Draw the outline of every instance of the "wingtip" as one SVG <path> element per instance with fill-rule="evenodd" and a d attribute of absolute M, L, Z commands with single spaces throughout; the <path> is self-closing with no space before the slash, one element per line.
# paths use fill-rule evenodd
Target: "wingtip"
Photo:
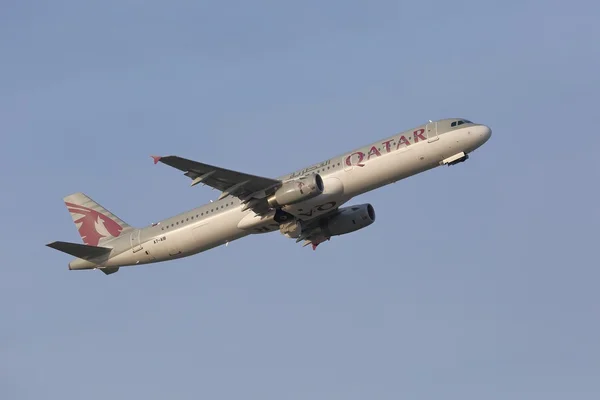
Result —
<path fill-rule="evenodd" d="M 151 157 L 153 160 L 154 164 L 157 164 L 160 160 L 163 157 L 159 156 L 151 155 Z"/>

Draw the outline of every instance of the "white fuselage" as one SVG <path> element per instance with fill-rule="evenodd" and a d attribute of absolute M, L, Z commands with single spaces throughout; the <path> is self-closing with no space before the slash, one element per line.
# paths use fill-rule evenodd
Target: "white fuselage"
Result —
<path fill-rule="evenodd" d="M 340 206 L 355 196 L 439 166 L 446 159 L 462 152 L 468 154 L 486 142 L 492 133 L 485 125 L 473 124 L 462 128 L 427 136 L 425 130 L 429 131 L 431 123 L 399 134 L 280 178 L 284 181 L 312 173 L 319 173 L 324 181 L 324 193 L 310 200 L 284 209 L 300 219 L 310 219 Z M 112 267 L 144 264 L 175 259 L 199 253 L 254 233 L 278 231 L 278 225 L 271 216 L 260 218 L 251 210 L 242 211 L 243 206 L 239 199 L 229 196 L 141 229 L 136 229 L 126 235 L 116 238 L 106 245 L 113 248 L 112 256 L 100 267 Z M 73 260 L 70 265 L 70 269 L 86 269 L 99 267 L 84 260 Z"/>

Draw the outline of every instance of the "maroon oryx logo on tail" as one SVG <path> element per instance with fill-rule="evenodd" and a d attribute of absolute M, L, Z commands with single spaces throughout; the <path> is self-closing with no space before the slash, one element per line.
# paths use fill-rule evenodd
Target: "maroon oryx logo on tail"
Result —
<path fill-rule="evenodd" d="M 93 246 L 98 246 L 100 240 L 104 237 L 112 236 L 113 237 L 118 237 L 123 229 L 118 223 L 99 212 L 83 206 L 67 202 L 66 203 L 69 213 L 81 215 L 81 217 L 77 219 L 74 218 L 74 222 L 78 225 L 78 230 L 85 244 Z"/>

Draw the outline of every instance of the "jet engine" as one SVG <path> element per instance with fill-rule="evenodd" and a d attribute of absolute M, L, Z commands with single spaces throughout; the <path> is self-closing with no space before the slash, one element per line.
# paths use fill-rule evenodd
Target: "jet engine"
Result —
<path fill-rule="evenodd" d="M 268 203 L 271 207 L 276 208 L 297 203 L 311 199 L 319 195 L 323 192 L 324 188 L 323 180 L 319 174 L 314 174 L 286 182 L 272 195 L 267 199 Z"/>
<path fill-rule="evenodd" d="M 320 226 L 323 235 L 327 237 L 342 235 L 356 231 L 372 224 L 375 220 L 375 212 L 373 206 L 370 204 L 364 204 L 348 207 L 340 208 L 338 213 L 337 213 L 330 218 L 322 222 Z"/>
<path fill-rule="evenodd" d="M 364 204 L 341 208 L 334 215 L 321 219 L 316 226 L 311 226 L 310 221 L 306 227 L 303 221 L 296 219 L 291 220 L 280 223 L 279 227 L 281 233 L 289 238 L 296 238 L 296 241 L 307 240 L 308 244 L 312 243 L 314 249 L 320 243 L 327 240 L 331 237 L 350 233 L 371 225 L 375 220 L 375 214 L 374 209 L 371 204 Z"/>

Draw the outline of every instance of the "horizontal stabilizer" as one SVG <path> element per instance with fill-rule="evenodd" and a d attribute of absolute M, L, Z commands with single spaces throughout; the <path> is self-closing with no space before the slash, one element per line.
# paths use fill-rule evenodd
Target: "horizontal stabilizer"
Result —
<path fill-rule="evenodd" d="M 47 246 L 71 255 L 82 259 L 87 260 L 99 257 L 111 253 L 112 248 L 93 246 L 75 243 L 66 242 L 60 241 L 56 241 L 51 243 L 47 244 Z"/>

